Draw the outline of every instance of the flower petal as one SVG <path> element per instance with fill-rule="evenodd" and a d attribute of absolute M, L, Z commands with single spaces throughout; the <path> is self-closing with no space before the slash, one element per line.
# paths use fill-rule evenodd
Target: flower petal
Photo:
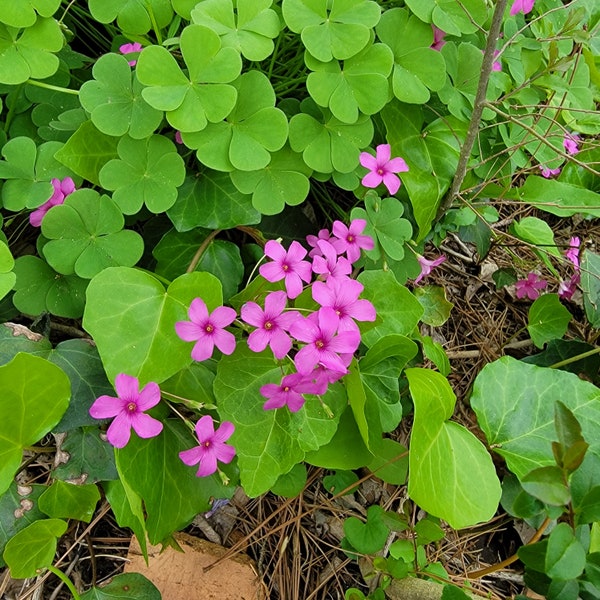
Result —
<path fill-rule="evenodd" d="M 280 264 L 275 262 L 272 262 L 263 264 L 259 268 L 259 272 L 262 277 L 268 281 L 272 283 L 280 280 L 285 277 L 286 273 L 282 268 Z"/>
<path fill-rule="evenodd" d="M 236 341 L 235 336 L 231 333 L 227 331 L 220 329 L 215 329 L 212 336 L 214 343 L 220 351 L 224 354 L 229 355 L 233 353 L 235 349 L 236 345 Z"/>
<path fill-rule="evenodd" d="M 205 335 L 205 330 L 199 325 L 195 323 L 188 321 L 180 321 L 175 323 L 175 329 L 178 336 L 182 340 L 187 342 L 196 341 L 200 338 Z"/>
<path fill-rule="evenodd" d="M 281 243 L 275 240 L 269 240 L 265 245 L 264 250 L 264 254 L 268 257 L 275 261 L 280 263 L 286 259 L 287 254 L 284 248 Z"/>
<path fill-rule="evenodd" d="M 204 324 L 208 320 L 209 316 L 208 310 L 206 305 L 204 301 L 200 298 L 195 298 L 190 305 L 188 311 L 188 315 L 191 321 L 200 325 Z"/>
<path fill-rule="evenodd" d="M 139 382 L 137 378 L 120 372 L 115 379 L 115 388 L 120 399 L 135 400 L 136 402 L 139 395 Z"/>
<path fill-rule="evenodd" d="M 287 301 L 287 294 L 283 291 L 275 291 L 268 294 L 265 298 L 265 310 L 264 312 L 268 319 L 272 319 L 280 315 L 286 307 Z"/>
<path fill-rule="evenodd" d="M 409 171 L 409 167 L 403 158 L 399 157 L 395 157 L 388 162 L 387 166 L 387 170 L 396 173 L 401 172 L 405 172 Z"/>
<path fill-rule="evenodd" d="M 222 444 L 215 447 L 214 452 L 215 456 L 217 460 L 223 463 L 228 464 L 232 461 L 235 456 L 236 452 L 235 447 L 230 445 Z"/>
<path fill-rule="evenodd" d="M 130 439 L 131 433 L 131 425 L 129 420 L 123 413 L 119 413 L 115 418 L 107 430 L 107 439 L 115 448 L 122 448 L 126 446 Z"/>
<path fill-rule="evenodd" d="M 188 466 L 192 466 L 200 462 L 205 452 L 204 448 L 200 446 L 196 446 L 188 450 L 182 451 L 179 454 L 180 459 Z"/>
<path fill-rule="evenodd" d="M 372 171 L 377 170 L 378 166 L 376 157 L 367 152 L 361 152 L 359 156 L 359 161 L 362 166 Z"/>
<path fill-rule="evenodd" d="M 390 195 L 394 195 L 399 189 L 401 185 L 400 179 L 392 173 L 385 173 L 383 176 L 383 182 L 388 191 Z"/>
<path fill-rule="evenodd" d="M 137 404 L 140 411 L 145 411 L 153 407 L 159 403 L 161 398 L 160 387 L 154 382 L 150 382 L 139 392 Z"/>
<path fill-rule="evenodd" d="M 209 321 L 215 326 L 219 328 L 223 328 L 229 325 L 234 321 L 237 316 L 236 311 L 232 308 L 225 306 L 219 306 L 211 313 Z"/>
<path fill-rule="evenodd" d="M 200 444 L 202 444 L 208 441 L 212 440 L 215 432 L 214 428 L 214 424 L 212 416 L 208 415 L 203 415 L 197 422 L 195 426 L 195 432 L 199 440 Z"/>
<path fill-rule="evenodd" d="M 269 344 L 274 355 L 278 360 L 284 358 L 290 350 L 292 346 L 292 342 L 289 336 L 281 329 L 274 329 L 270 337 Z"/>
<path fill-rule="evenodd" d="M 213 452 L 209 452 L 211 451 L 205 453 L 200 462 L 198 470 L 196 474 L 199 477 L 203 477 L 211 475 L 216 472 L 217 468 L 217 461 L 216 457 Z"/>
<path fill-rule="evenodd" d="M 387 164 L 390 159 L 391 155 L 391 144 L 381 144 L 376 147 L 376 155 L 378 166 L 383 166 Z"/>
<path fill-rule="evenodd" d="M 365 187 L 372 188 L 376 188 L 383 180 L 383 176 L 375 172 L 371 172 L 362 177 L 361 184 Z"/>
<path fill-rule="evenodd" d="M 257 303 L 253 302 L 246 302 L 241 308 L 240 313 L 241 319 L 245 322 L 255 327 L 262 327 L 264 322 L 264 313 L 261 307 Z M 281 292 L 285 296 L 285 292 Z"/>
<path fill-rule="evenodd" d="M 231 436 L 235 432 L 235 427 L 233 423 L 229 421 L 223 421 L 219 427 L 215 432 L 212 440 L 216 443 L 225 443 Z"/>
<path fill-rule="evenodd" d="M 205 335 L 197 341 L 192 350 L 191 355 L 194 360 L 198 362 L 201 362 L 208 359 L 212 356 L 214 349 L 214 341 L 212 336 Z"/>
<path fill-rule="evenodd" d="M 89 414 L 94 418 L 99 419 L 103 419 L 115 417 L 120 413 L 123 408 L 123 402 L 120 398 L 103 395 L 95 400 L 89 410 Z"/>
<path fill-rule="evenodd" d="M 160 434 L 163 429 L 163 424 L 149 415 L 142 413 L 137 413 L 131 420 L 131 425 L 139 437 L 144 438 L 150 438 L 155 437 Z"/>
<path fill-rule="evenodd" d="M 251 332 L 247 340 L 248 346 L 253 352 L 262 352 L 266 348 L 269 343 L 271 339 L 271 333 L 266 331 L 263 329 L 258 329 L 252 332 Z"/>

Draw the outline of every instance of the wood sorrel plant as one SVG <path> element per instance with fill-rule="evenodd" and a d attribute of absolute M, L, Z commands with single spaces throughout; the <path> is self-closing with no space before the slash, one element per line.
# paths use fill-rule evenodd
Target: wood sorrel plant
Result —
<path fill-rule="evenodd" d="M 217 499 L 230 497 L 238 483 L 253 497 L 284 481 L 299 493 L 305 483 L 305 464 L 344 470 L 366 467 L 394 485 L 408 482 L 409 498 L 456 529 L 491 519 L 502 492 L 488 450 L 469 431 L 450 420 L 457 399 L 446 379 L 451 365 L 440 344 L 419 333 L 418 324 L 441 325 L 451 309 L 441 289 L 426 285 L 411 293 L 405 282 L 418 283 L 445 259 L 424 253 L 424 243 L 462 227 L 484 257 L 493 237 L 489 225 L 499 218 L 490 197 L 525 202 L 557 216 L 600 216 L 594 138 L 598 133 L 598 10 L 593 2 L 549 0 L 535 2 L 318 0 L 35 0 L 3 3 L 0 13 L 1 197 L 4 228 L 0 244 L 0 292 L 3 319 L 36 319 L 46 335 L 38 336 L 11 323 L 0 330 L 0 522 L 0 550 L 14 577 L 33 577 L 40 568 L 52 568 L 56 544 L 71 519 L 91 521 L 102 490 L 120 525 L 134 529 L 142 544 L 164 542 Z M 552 407 L 556 389 L 574 389 L 570 402 L 588 440 L 599 439 L 593 404 L 598 389 L 565 373 L 503 359 L 487 367 L 475 384 L 472 403 L 488 440 L 518 478 L 551 460 L 546 414 L 541 449 L 535 397 Z M 560 252 L 547 228 L 525 217 L 510 234 L 538 249 L 540 260 L 556 278 Z M 30 455 L 51 432 L 66 462 L 53 466 L 51 484 L 25 487 Z M 588 320 L 598 327 L 600 258 L 586 249 L 577 266 Z M 539 346 L 564 335 L 555 318 L 559 300 L 533 305 L 530 334 Z M 387 437 L 402 420 L 401 381 L 407 380 L 414 409 L 410 451 Z M 306 203 L 335 222 L 322 229 L 294 207 Z M 440 373 L 417 367 L 424 357 L 434 362 Z M 47 331 L 60 331 L 67 337 L 54 346 Z"/>

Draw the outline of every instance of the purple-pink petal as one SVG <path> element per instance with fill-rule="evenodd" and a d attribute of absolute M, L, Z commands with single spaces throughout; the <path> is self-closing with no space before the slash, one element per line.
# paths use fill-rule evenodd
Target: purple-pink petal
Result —
<path fill-rule="evenodd" d="M 197 362 L 201 362 L 208 359 L 212 356 L 214 349 L 214 345 L 215 345 L 213 337 L 208 335 L 204 335 L 200 337 L 194 346 L 191 353 L 191 357 Z"/>
<path fill-rule="evenodd" d="M 163 430 L 163 423 L 144 413 L 140 412 L 131 416 L 131 425 L 139 437 L 144 438 L 151 438 L 157 436 Z"/>
<path fill-rule="evenodd" d="M 281 329 L 277 328 L 272 333 L 269 342 L 270 347 L 275 357 L 279 360 L 286 356 L 292 347 L 292 342 L 289 336 Z"/>
<path fill-rule="evenodd" d="M 237 315 L 236 311 L 232 308 L 224 306 L 216 307 L 210 315 L 210 323 L 217 328 L 223 328 L 230 325 L 235 319 Z"/>
<path fill-rule="evenodd" d="M 161 396 L 160 393 L 160 389 L 157 383 L 153 382 L 150 382 L 144 386 L 137 396 L 137 402 L 138 410 L 145 411 L 157 405 L 160 401 Z"/>
<path fill-rule="evenodd" d="M 284 248 L 281 243 L 275 240 L 269 240 L 265 245 L 264 250 L 264 254 L 268 257 L 275 261 L 280 262 L 286 259 L 287 254 Z"/>
<path fill-rule="evenodd" d="M 265 298 L 265 314 L 267 318 L 272 319 L 280 315 L 286 307 L 287 301 L 287 295 L 282 291 L 275 291 L 268 294 Z"/>
<path fill-rule="evenodd" d="M 254 352 L 262 352 L 269 344 L 272 334 L 263 329 L 256 329 L 255 331 L 251 332 L 248 338 L 247 342 L 250 349 Z"/>
<path fill-rule="evenodd" d="M 371 154 L 367 152 L 361 152 L 359 156 L 359 161 L 362 166 L 372 171 L 376 171 L 378 167 L 378 163 L 376 158 Z"/>
<path fill-rule="evenodd" d="M 195 432 L 200 444 L 204 443 L 211 440 L 215 433 L 213 419 L 210 415 L 203 415 L 197 422 L 195 426 Z"/>
<path fill-rule="evenodd" d="M 389 171 L 396 173 L 401 172 L 405 172 L 409 171 L 409 167 L 403 158 L 399 157 L 395 157 L 388 162 L 387 167 Z"/>
<path fill-rule="evenodd" d="M 376 156 L 377 162 L 379 167 L 383 166 L 389 162 L 391 155 L 391 144 L 381 144 L 376 147 Z"/>
<path fill-rule="evenodd" d="M 229 421 L 223 421 L 215 432 L 213 438 L 215 442 L 221 444 L 227 441 L 235 431 L 235 427 L 233 423 Z"/>
<path fill-rule="evenodd" d="M 109 443 L 117 448 L 122 448 L 126 446 L 130 439 L 131 435 L 131 424 L 128 415 L 121 411 L 114 419 L 108 428 L 106 433 Z"/>
<path fill-rule="evenodd" d="M 206 451 L 200 460 L 199 467 L 196 474 L 199 477 L 205 477 L 211 475 L 217 471 L 217 458 L 214 452 Z"/>
<path fill-rule="evenodd" d="M 241 308 L 240 313 L 241 319 L 245 322 L 255 327 L 262 327 L 264 322 L 264 313 L 261 307 L 257 303 L 249 301 L 244 304 Z"/>
<path fill-rule="evenodd" d="M 123 407 L 123 402 L 120 398 L 103 395 L 96 399 L 90 408 L 89 413 L 93 418 L 100 419 L 105 419 L 117 416 L 121 411 Z"/>
<path fill-rule="evenodd" d="M 205 330 L 201 326 L 196 323 L 188 321 L 180 321 L 175 323 L 175 329 L 178 337 L 184 341 L 188 342 L 195 341 L 206 334 Z"/>
<path fill-rule="evenodd" d="M 268 281 L 273 283 L 282 279 L 286 276 L 286 272 L 285 272 L 280 264 L 276 262 L 267 262 L 269 263 L 262 264 L 259 268 L 259 272 L 262 277 Z"/>
<path fill-rule="evenodd" d="M 139 393 L 139 382 L 137 378 L 120 372 L 115 378 L 115 388 L 119 397 L 124 400 L 137 400 Z"/>
<path fill-rule="evenodd" d="M 215 446 L 214 450 L 214 454 L 217 460 L 223 463 L 228 464 L 232 461 L 235 456 L 236 452 L 235 448 L 231 445 L 227 445 L 223 443 Z"/>
<path fill-rule="evenodd" d="M 376 188 L 383 180 L 383 176 L 376 172 L 377 171 L 373 171 L 368 173 L 362 178 L 361 183 L 364 187 L 372 188 Z"/>
<path fill-rule="evenodd" d="M 383 176 L 383 182 L 388 191 L 390 195 L 394 195 L 399 189 L 401 185 L 400 179 L 392 173 L 385 173 Z"/>
<path fill-rule="evenodd" d="M 287 295 L 291 299 L 293 299 L 300 295 L 303 289 L 303 283 L 301 278 L 299 274 L 295 272 L 288 272 L 285 276 L 285 284 Z"/>
<path fill-rule="evenodd" d="M 188 315 L 191 321 L 200 325 L 202 325 L 208 320 L 209 314 L 207 307 L 204 301 L 200 298 L 195 298 L 190 305 L 188 311 Z"/>
<path fill-rule="evenodd" d="M 180 452 L 179 456 L 183 463 L 189 466 L 192 466 L 200 462 L 205 452 L 201 446 L 196 446 L 196 447 Z"/>
<path fill-rule="evenodd" d="M 231 333 L 222 329 L 215 328 L 212 334 L 212 338 L 216 347 L 224 354 L 229 355 L 233 353 L 235 349 L 236 345 L 236 341 L 235 336 Z"/>

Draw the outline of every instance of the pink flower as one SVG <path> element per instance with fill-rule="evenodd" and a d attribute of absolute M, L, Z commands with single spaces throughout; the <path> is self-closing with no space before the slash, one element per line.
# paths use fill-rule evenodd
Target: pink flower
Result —
<path fill-rule="evenodd" d="M 140 438 L 151 438 L 156 436 L 163 430 L 163 424 L 143 412 L 158 404 L 160 400 L 160 388 L 154 381 L 147 384 L 139 391 L 139 382 L 137 378 L 124 374 L 118 374 L 115 379 L 115 388 L 117 392 L 117 398 L 106 395 L 99 396 L 89 409 L 89 413 L 93 418 L 100 419 L 114 418 L 107 431 L 107 439 L 115 448 L 124 448 L 129 441 L 132 427 Z"/>
<path fill-rule="evenodd" d="M 51 179 L 51 183 L 53 187 L 53 193 L 50 199 L 36 209 L 29 215 L 30 225 L 37 227 L 41 226 L 42 221 L 47 212 L 54 206 L 63 204 L 65 197 L 75 191 L 75 185 L 73 181 L 70 177 L 66 177 L 62 181 L 56 178 Z"/>
<path fill-rule="evenodd" d="M 391 146 L 388 144 L 377 145 L 375 158 L 369 152 L 362 152 L 359 157 L 360 163 L 363 167 L 367 168 L 370 172 L 365 175 L 361 181 L 362 185 L 369 188 L 375 188 L 383 182 L 390 195 L 394 195 L 400 187 L 401 183 L 399 177 L 394 173 L 405 172 L 410 170 L 403 158 L 398 157 L 391 159 Z"/>
<path fill-rule="evenodd" d="M 547 284 L 547 281 L 540 278 L 536 273 L 530 272 L 525 280 L 520 280 L 515 283 L 517 298 L 523 298 L 526 296 L 531 300 L 537 299 L 540 295 L 540 291 L 546 288 Z"/>
<path fill-rule="evenodd" d="M 217 461 L 228 464 L 233 460 L 236 452 L 234 447 L 225 443 L 231 436 L 235 429 L 233 423 L 226 421 L 222 422 L 215 432 L 213 418 L 209 415 L 205 415 L 198 420 L 195 427 L 195 431 L 200 445 L 187 450 L 180 452 L 179 456 L 183 463 L 189 466 L 200 464 L 196 476 L 203 477 L 211 475 L 217 471 Z"/>
<path fill-rule="evenodd" d="M 431 24 L 432 29 L 434 38 L 433 43 L 430 47 L 431 48 L 438 51 L 446 44 L 445 38 L 446 32 L 445 32 L 437 27 L 435 25 Z"/>
<path fill-rule="evenodd" d="M 360 257 L 361 249 L 370 250 L 374 248 L 374 243 L 372 238 L 366 235 L 362 235 L 362 232 L 366 226 L 366 220 L 362 219 L 354 219 L 348 227 L 340 221 L 335 221 L 332 228 L 333 234 L 337 239 L 333 242 L 338 254 L 345 252 L 350 263 L 356 262 Z"/>
<path fill-rule="evenodd" d="M 539 167 L 541 171 L 542 176 L 547 179 L 560 174 L 561 170 L 560 168 L 550 169 L 543 165 L 539 165 Z"/>
<path fill-rule="evenodd" d="M 308 255 L 311 259 L 312 258 L 317 255 L 320 255 L 321 251 L 318 245 L 319 241 L 331 241 L 331 234 L 329 230 L 325 229 L 320 229 L 317 236 L 311 235 L 306 235 L 306 240 L 311 249 Z"/>
<path fill-rule="evenodd" d="M 259 271 L 262 276 L 269 282 L 275 282 L 284 279 L 287 294 L 290 299 L 296 298 L 302 291 L 303 287 L 302 281 L 309 283 L 312 277 L 312 270 L 309 262 L 302 260 L 307 255 L 307 250 L 300 244 L 296 240 L 292 242 L 287 253 L 279 241 L 271 240 L 266 243 L 264 251 L 266 255 L 274 261 L 260 266 Z"/>
<path fill-rule="evenodd" d="M 520 12 L 524 14 L 528 14 L 533 8 L 535 0 L 514 0 L 510 10 L 510 15 L 514 15 Z"/>
<path fill-rule="evenodd" d="M 175 324 L 177 335 L 186 342 L 196 341 L 191 354 L 192 358 L 197 361 L 204 361 L 211 357 L 215 346 L 224 354 L 232 354 L 235 348 L 236 343 L 234 335 L 223 328 L 232 323 L 236 317 L 236 313 L 232 308 L 223 306 L 216 308 L 210 315 L 206 305 L 201 298 L 196 298 L 192 302 L 188 310 L 189 321 L 180 321 Z"/>
<path fill-rule="evenodd" d="M 119 51 L 124 55 L 135 53 L 139 53 L 142 49 L 142 45 L 137 42 L 132 43 L 128 43 L 124 44 L 119 47 Z M 138 60 L 131 60 L 127 62 L 131 66 L 135 66 Z"/>
<path fill-rule="evenodd" d="M 355 331 L 343 331 L 336 335 L 339 322 L 339 318 L 334 310 L 329 307 L 322 307 L 316 313 L 312 313 L 309 317 L 300 317 L 290 326 L 290 334 L 298 340 L 307 343 L 297 353 L 294 360 L 298 372 L 306 375 L 310 374 L 318 364 L 332 370 L 347 373 L 347 368 L 339 354 L 353 354 L 360 344 L 360 334 Z"/>
<path fill-rule="evenodd" d="M 560 281 L 559 286 L 558 293 L 559 297 L 570 301 L 580 282 L 580 274 L 577 270 L 571 277 L 568 281 Z"/>
<path fill-rule="evenodd" d="M 183 142 L 182 136 L 180 131 L 176 131 L 175 134 L 174 138 L 176 143 L 181 145 Z"/>
<path fill-rule="evenodd" d="M 433 269 L 443 263 L 446 259 L 445 255 L 442 255 L 432 261 L 427 259 L 421 255 L 417 255 L 417 259 L 421 267 L 421 271 L 417 278 L 415 279 L 414 283 L 417 284 L 425 277 L 429 275 Z"/>
<path fill-rule="evenodd" d="M 302 394 L 317 394 L 321 391 L 317 384 L 313 383 L 310 377 L 299 373 L 293 373 L 283 377 L 280 384 L 269 384 L 263 385 L 260 389 L 260 393 L 267 399 L 262 408 L 266 410 L 280 408 L 287 405 L 291 412 L 296 412 L 301 409 L 305 402 L 305 399 Z"/>
<path fill-rule="evenodd" d="M 312 298 L 323 307 L 331 307 L 339 318 L 338 332 L 348 331 L 360 332 L 355 321 L 374 321 L 376 317 L 376 311 L 371 302 L 365 299 L 358 299 L 364 288 L 360 282 L 347 278 L 343 279 L 329 278 L 326 283 L 317 281 L 312 284 Z"/>
<path fill-rule="evenodd" d="M 248 339 L 248 346 L 255 352 L 262 352 L 269 345 L 276 359 L 282 359 L 290 350 L 292 346 L 292 341 L 286 332 L 290 326 L 301 314 L 295 311 L 283 312 L 287 302 L 287 294 L 283 291 L 276 291 L 266 295 L 264 312 L 256 302 L 247 302 L 241 308 L 241 319 L 251 325 L 257 327 L 256 331 L 251 332 Z"/>
<path fill-rule="evenodd" d="M 565 253 L 565 257 L 573 264 L 576 270 L 580 269 L 579 268 L 579 257 L 580 247 L 581 241 L 579 237 L 575 236 L 570 238 L 569 247 Z"/>
<path fill-rule="evenodd" d="M 502 71 L 502 66 L 500 62 L 501 61 L 494 61 L 492 65 L 492 70 L 495 71 Z M 500 53 L 500 50 L 494 50 L 493 55 L 495 59 Z M 483 54 L 484 50 L 482 50 Z"/>
<path fill-rule="evenodd" d="M 327 241 L 320 239 L 317 243 L 317 248 L 321 251 L 321 255 L 317 255 L 313 256 L 312 268 L 313 272 L 327 279 L 331 277 L 339 277 L 344 278 L 352 272 L 352 266 L 349 260 L 343 257 L 338 257 L 338 253 L 333 245 Z"/>
<path fill-rule="evenodd" d="M 566 133 L 563 142 L 563 146 L 568 154 L 573 155 L 577 154 L 579 151 L 578 142 L 580 141 L 579 134 L 575 133 Z"/>

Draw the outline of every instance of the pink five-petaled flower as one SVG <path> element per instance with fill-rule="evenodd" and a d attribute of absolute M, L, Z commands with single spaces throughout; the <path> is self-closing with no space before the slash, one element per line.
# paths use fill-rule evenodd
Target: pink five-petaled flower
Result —
<path fill-rule="evenodd" d="M 124 55 L 135 53 L 139 53 L 142 49 L 142 45 L 137 42 L 132 43 L 128 43 L 124 44 L 119 47 L 119 51 Z M 138 60 L 131 60 L 127 62 L 131 66 L 135 66 Z"/>
<path fill-rule="evenodd" d="M 415 280 L 414 283 L 417 284 L 425 277 L 429 275 L 433 269 L 443 263 L 446 259 L 445 255 L 440 255 L 437 259 L 431 260 L 426 259 L 423 255 L 417 255 L 417 259 L 419 263 L 421 268 L 421 272 Z"/>
<path fill-rule="evenodd" d="M 540 295 L 540 291 L 546 288 L 547 284 L 547 281 L 542 279 L 534 272 L 530 272 L 525 280 L 520 280 L 515 283 L 516 293 L 517 298 L 523 298 L 526 296 L 531 300 L 536 300 Z"/>
<path fill-rule="evenodd" d="M 233 423 L 226 421 L 222 422 L 215 432 L 213 418 L 209 415 L 205 415 L 198 420 L 195 426 L 195 430 L 199 445 L 178 454 L 183 463 L 189 466 L 200 464 L 196 476 L 203 477 L 211 475 L 217 471 L 217 461 L 228 464 L 233 460 L 236 452 L 234 447 L 225 443 L 231 436 L 235 429 Z"/>
<path fill-rule="evenodd" d="M 139 387 L 139 382 L 137 378 L 124 374 L 118 374 L 115 379 L 115 386 L 117 397 L 105 395 L 98 397 L 89 409 L 89 414 L 94 418 L 101 419 L 114 418 L 107 431 L 107 439 L 115 448 L 124 448 L 129 441 L 132 427 L 140 438 L 149 438 L 157 436 L 163 430 L 163 424 L 143 412 L 158 404 L 160 400 L 160 389 L 157 383 L 148 382 L 140 392 Z"/>
<path fill-rule="evenodd" d="M 535 0 L 514 0 L 510 10 L 510 15 L 514 15 L 520 12 L 524 14 L 528 14 L 533 8 Z"/>
<path fill-rule="evenodd" d="M 295 311 L 283 312 L 287 302 L 287 294 L 283 291 L 276 291 L 266 295 L 264 311 L 256 302 L 247 302 L 241 308 L 241 317 L 243 321 L 258 328 L 249 334 L 248 345 L 253 352 L 262 352 L 269 345 L 276 359 L 282 359 L 291 349 L 292 341 L 286 332 L 290 326 L 301 314 Z"/>
<path fill-rule="evenodd" d="M 290 299 L 296 298 L 302 291 L 303 287 L 302 281 L 309 283 L 312 277 L 312 270 L 309 262 L 303 260 L 307 253 L 306 249 L 296 241 L 292 241 L 288 251 L 285 250 L 281 243 L 275 240 L 270 240 L 265 245 L 264 252 L 267 257 L 271 258 L 273 262 L 269 262 L 260 266 L 259 271 L 262 276 L 269 282 L 276 282 L 284 278 L 287 294 Z"/>
<path fill-rule="evenodd" d="M 75 185 L 73 181 L 70 177 L 66 177 L 62 181 L 56 178 L 51 179 L 51 183 L 53 187 L 53 193 L 49 200 L 48 200 L 32 212 L 29 217 L 30 223 L 33 226 L 37 227 L 41 226 L 42 221 L 47 212 L 53 207 L 62 204 L 67 196 L 75 191 Z"/>
<path fill-rule="evenodd" d="M 339 318 L 338 332 L 348 331 L 360 332 L 355 321 L 374 321 L 376 317 L 376 311 L 371 302 L 365 299 L 358 299 L 364 288 L 361 283 L 353 279 L 346 278 L 342 279 L 330 278 L 326 283 L 317 281 L 312 286 L 312 297 L 321 307 L 331 307 Z"/>
<path fill-rule="evenodd" d="M 444 31 L 432 24 L 431 25 L 433 32 L 433 42 L 430 48 L 439 51 L 446 43 L 445 39 L 446 33 Z"/>
<path fill-rule="evenodd" d="M 539 167 L 541 171 L 542 176 L 547 179 L 560 174 L 561 170 L 560 168 L 550 169 L 547 167 L 543 165 L 539 165 Z"/>
<path fill-rule="evenodd" d="M 309 246 L 312 248 L 308 254 L 309 257 L 312 258 L 317 255 L 320 255 L 321 251 L 318 245 L 319 241 L 331 241 L 331 234 L 329 230 L 325 229 L 320 229 L 317 236 L 311 235 L 306 235 L 306 240 Z"/>
<path fill-rule="evenodd" d="M 370 250 L 374 248 L 374 240 L 369 236 L 361 234 L 368 223 L 363 219 L 354 219 L 348 227 L 340 221 L 334 221 L 332 228 L 333 235 L 338 239 L 333 241 L 334 246 L 339 254 L 345 252 L 350 263 L 356 262 L 360 257 L 361 249 Z"/>
<path fill-rule="evenodd" d="M 320 386 L 313 382 L 310 375 L 307 376 L 299 373 L 293 373 L 283 377 L 280 384 L 268 384 L 264 385 L 260 388 L 260 392 L 267 400 L 263 406 L 263 410 L 275 409 L 280 408 L 286 405 L 291 412 L 297 412 L 305 404 L 305 399 L 302 394 L 318 394 L 323 391 Z"/>
<path fill-rule="evenodd" d="M 236 317 L 236 313 L 232 308 L 223 306 L 215 308 L 213 312 L 209 314 L 206 304 L 201 298 L 196 298 L 192 302 L 188 310 L 189 321 L 180 321 L 175 324 L 176 333 L 183 341 L 196 341 L 191 354 L 192 358 L 197 361 L 204 361 L 211 357 L 215 346 L 224 354 L 232 354 L 235 348 L 236 343 L 234 335 L 224 329 L 233 322 Z"/>
<path fill-rule="evenodd" d="M 569 247 L 565 252 L 565 256 L 574 266 L 576 270 L 579 270 L 579 258 L 580 246 L 581 242 L 580 237 L 574 236 L 570 238 Z"/>
<path fill-rule="evenodd" d="M 566 300 L 570 300 L 574 294 L 579 284 L 581 279 L 579 271 L 576 271 L 571 277 L 568 281 L 560 281 L 559 286 L 558 292 L 558 296 Z"/>
<path fill-rule="evenodd" d="M 318 364 L 332 370 L 347 373 L 347 368 L 339 354 L 353 354 L 360 344 L 360 334 L 355 331 L 344 331 L 336 334 L 339 323 L 339 318 L 334 309 L 327 307 L 322 307 L 317 312 L 305 317 L 298 317 L 290 327 L 290 334 L 299 341 L 307 343 L 297 353 L 294 360 L 298 373 L 309 375 Z"/>
<path fill-rule="evenodd" d="M 397 157 L 391 159 L 391 146 L 388 144 L 379 144 L 376 149 L 376 157 L 367 152 L 360 153 L 359 160 L 361 165 L 370 170 L 361 180 L 362 185 L 369 188 L 376 188 L 379 184 L 383 183 L 387 189 L 390 195 L 394 195 L 400 187 L 401 183 L 400 178 L 394 173 L 405 172 L 410 170 L 403 158 Z"/>
<path fill-rule="evenodd" d="M 325 279 L 332 278 L 344 278 L 352 272 L 352 266 L 349 260 L 344 257 L 338 257 L 336 249 L 330 242 L 321 239 L 317 243 L 317 248 L 321 251 L 321 255 L 313 255 L 312 269 L 315 274 L 320 275 Z"/>
<path fill-rule="evenodd" d="M 579 140 L 579 135 L 576 133 L 566 133 L 563 139 L 563 146 L 568 154 L 573 155 L 577 154 L 579 152 L 579 148 L 578 144 Z"/>

